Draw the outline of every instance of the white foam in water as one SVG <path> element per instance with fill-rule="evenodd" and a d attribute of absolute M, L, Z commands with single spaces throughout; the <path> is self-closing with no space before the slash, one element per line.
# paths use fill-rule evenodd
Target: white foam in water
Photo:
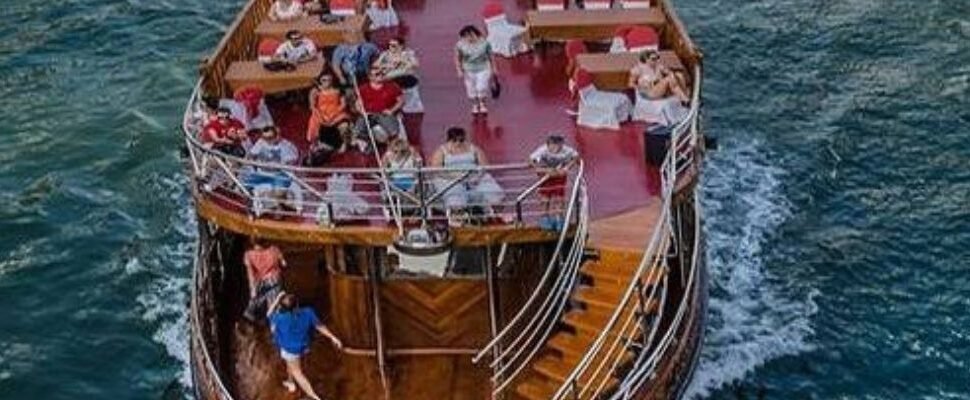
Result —
<path fill-rule="evenodd" d="M 707 331 L 699 365 L 685 395 L 687 399 L 705 398 L 722 386 L 739 381 L 756 368 L 770 360 L 786 355 L 795 354 L 812 349 L 809 339 L 813 332 L 809 318 L 817 311 L 811 293 L 807 299 L 786 298 L 782 287 L 770 280 L 764 264 L 763 246 L 775 231 L 791 214 L 791 206 L 779 187 L 785 171 L 769 165 L 758 143 L 729 143 L 717 152 L 713 152 L 706 168 L 701 198 L 704 211 L 711 293 L 709 304 Z"/>
<path fill-rule="evenodd" d="M 152 280 L 148 285 L 148 289 L 137 297 L 143 320 L 156 327 L 152 339 L 164 346 L 168 354 L 180 362 L 181 369 L 177 378 L 184 388 L 191 388 L 188 308 L 190 292 L 192 263 L 194 258 L 195 227 L 196 223 L 185 189 L 186 185 L 178 179 L 162 179 L 160 183 L 166 187 L 159 193 L 171 193 L 171 201 L 178 209 L 169 222 L 172 229 L 174 238 L 169 238 L 164 245 L 150 249 L 149 254 L 129 260 L 125 270 L 130 272 L 145 270 L 151 271 Z"/>

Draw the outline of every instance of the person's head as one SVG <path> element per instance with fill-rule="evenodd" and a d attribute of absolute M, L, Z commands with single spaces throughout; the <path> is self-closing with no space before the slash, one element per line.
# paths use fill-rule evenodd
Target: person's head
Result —
<path fill-rule="evenodd" d="M 393 38 L 388 41 L 388 50 L 396 52 L 404 49 L 405 42 L 403 37 L 398 36 Z"/>
<path fill-rule="evenodd" d="M 459 30 L 459 37 L 462 39 L 471 41 L 478 40 L 482 35 L 481 31 L 473 25 L 466 25 Z"/>
<path fill-rule="evenodd" d="M 261 138 L 269 142 L 274 143 L 278 141 L 280 137 L 279 132 L 277 127 L 273 126 L 270 126 L 263 129 L 261 133 Z"/>
<path fill-rule="evenodd" d="M 368 72 L 368 78 L 369 82 L 376 84 L 380 84 L 384 82 L 384 75 L 382 70 L 376 65 L 372 65 Z"/>
<path fill-rule="evenodd" d="M 464 129 L 459 127 L 452 127 L 447 130 L 446 134 L 447 142 L 450 143 L 465 143 L 467 135 Z"/>
<path fill-rule="evenodd" d="M 259 237 L 253 236 L 250 237 L 251 246 L 255 248 L 262 248 L 267 247 L 267 244 L 265 239 Z"/>
<path fill-rule="evenodd" d="M 332 73 L 328 72 L 324 72 L 317 77 L 316 82 L 316 87 L 324 89 L 333 87 L 334 77 Z"/>
<path fill-rule="evenodd" d="M 219 120 L 224 121 L 228 120 L 231 116 L 231 112 L 228 108 L 224 107 L 219 107 L 216 112 L 216 116 L 217 116 Z"/>
<path fill-rule="evenodd" d="M 303 34 L 298 30 L 290 30 L 286 32 L 285 37 L 288 41 L 293 42 L 293 43 L 298 42 L 303 39 Z"/>
<path fill-rule="evenodd" d="M 547 137 L 546 144 L 549 150 L 554 153 L 561 151 L 564 145 L 565 141 L 564 137 L 558 134 L 551 134 Z"/>
<path fill-rule="evenodd" d="M 279 306 L 282 311 L 287 312 L 291 312 L 297 308 L 299 304 L 298 298 L 294 295 L 289 293 L 285 293 L 280 300 Z"/>
<path fill-rule="evenodd" d="M 389 145 L 389 150 L 396 154 L 406 154 L 410 151 L 410 147 L 406 139 L 399 137 L 395 137 Z"/>
<path fill-rule="evenodd" d="M 639 59 L 641 63 L 650 63 L 652 64 L 657 62 L 660 60 L 660 56 L 658 52 L 654 50 L 648 50 L 640 53 Z"/>

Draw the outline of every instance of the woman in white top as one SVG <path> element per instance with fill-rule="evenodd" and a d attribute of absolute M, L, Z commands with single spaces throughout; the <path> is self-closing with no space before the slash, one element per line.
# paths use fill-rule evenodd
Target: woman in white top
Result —
<path fill-rule="evenodd" d="M 649 50 L 640 55 L 638 62 L 631 70 L 629 76 L 628 86 L 637 90 L 638 93 L 649 99 L 660 99 L 675 96 L 683 103 L 687 103 L 689 99 L 686 89 L 685 79 L 682 75 L 676 74 L 660 63 L 660 56 L 657 51 Z"/>
<path fill-rule="evenodd" d="M 268 16 L 271 21 L 292 21 L 304 17 L 306 14 L 303 7 L 303 2 L 296 0 L 276 0 L 270 8 Z"/>
<path fill-rule="evenodd" d="M 414 172 L 405 170 L 412 170 L 422 166 L 422 160 L 420 154 L 412 148 L 404 138 L 396 137 L 390 144 L 382 159 L 383 164 L 388 171 L 391 185 L 402 191 L 408 192 L 414 189 L 417 180 Z"/>
<path fill-rule="evenodd" d="M 472 206 L 483 207 L 487 213 L 493 213 L 492 207 L 498 204 L 504 196 L 501 188 L 492 176 L 486 172 L 476 172 L 467 177 L 463 182 L 449 188 L 443 197 L 449 220 L 454 225 L 458 223 L 453 212 Z M 466 132 L 462 128 L 452 127 L 447 130 L 447 141 L 438 148 L 432 156 L 431 162 L 432 166 L 467 170 L 478 169 L 488 163 L 483 151 L 467 140 Z M 454 180 L 463 176 L 464 172 L 457 171 L 453 173 L 444 173 L 435 178 L 435 186 L 440 190 L 444 188 Z"/>

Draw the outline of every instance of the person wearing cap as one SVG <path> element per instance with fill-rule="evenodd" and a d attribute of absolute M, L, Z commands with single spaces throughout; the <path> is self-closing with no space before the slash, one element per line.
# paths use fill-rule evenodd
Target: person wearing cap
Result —
<path fill-rule="evenodd" d="M 217 109 L 215 118 L 210 119 L 203 127 L 200 137 L 201 142 L 206 146 L 215 150 L 238 157 L 244 157 L 246 153 L 245 146 L 248 139 L 246 134 L 244 125 L 239 121 L 232 118 L 230 109 L 223 107 Z"/>
<path fill-rule="evenodd" d="M 299 387 L 310 399 L 321 400 L 314 390 L 303 370 L 301 360 L 309 351 L 313 333 L 316 332 L 328 338 L 337 350 L 341 350 L 343 346 L 342 342 L 320 320 L 312 308 L 300 305 L 296 296 L 282 291 L 273 301 L 267 313 L 274 342 L 286 366 L 287 376 L 282 385 L 290 392 L 295 393 Z"/>
<path fill-rule="evenodd" d="M 575 149 L 565 144 L 565 140 L 563 136 L 556 134 L 550 134 L 545 142 L 531 153 L 529 157 L 529 163 L 545 179 L 538 189 L 538 193 L 543 199 L 545 214 L 539 219 L 539 226 L 544 229 L 555 230 L 561 229 L 563 224 L 561 216 L 564 206 L 565 190 L 567 182 L 567 175 L 569 168 L 579 160 L 579 154 Z"/>
<path fill-rule="evenodd" d="M 274 57 L 275 60 L 285 62 L 291 64 L 299 64 L 315 60 L 318 56 L 318 51 L 316 46 L 313 41 L 307 38 L 298 30 L 290 30 L 285 35 L 286 39 L 276 50 Z"/>

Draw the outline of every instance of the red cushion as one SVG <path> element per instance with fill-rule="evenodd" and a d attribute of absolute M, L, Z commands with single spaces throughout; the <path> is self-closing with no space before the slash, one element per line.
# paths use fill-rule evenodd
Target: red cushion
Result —
<path fill-rule="evenodd" d="M 505 13 L 503 8 L 501 4 L 496 2 L 490 2 L 484 6 L 481 12 L 483 18 L 487 19 L 501 15 Z"/>
<path fill-rule="evenodd" d="M 624 38 L 629 32 L 635 28 L 635 26 L 631 25 L 621 25 L 614 30 L 613 37 L 615 37 Z"/>
<path fill-rule="evenodd" d="M 350 9 L 356 10 L 356 4 L 355 0 L 330 0 L 330 9 L 339 9 L 343 10 Z"/>
<path fill-rule="evenodd" d="M 584 41 L 577 39 L 571 39 L 566 42 L 565 47 L 565 52 L 567 59 L 573 59 L 580 54 L 588 52 L 587 46 Z"/>
<path fill-rule="evenodd" d="M 659 44 L 659 36 L 653 28 L 645 26 L 639 26 L 628 31 L 624 37 L 624 41 L 627 48 L 636 48 L 646 46 L 653 46 Z"/>
<path fill-rule="evenodd" d="M 574 80 L 576 89 L 579 90 L 589 86 L 593 85 L 594 82 L 593 75 L 584 69 L 580 68 L 576 70 L 574 76 Z"/>
<path fill-rule="evenodd" d="M 270 38 L 265 38 L 260 40 L 258 44 L 257 53 L 260 56 L 273 56 L 278 48 L 282 42 L 278 40 Z"/>

